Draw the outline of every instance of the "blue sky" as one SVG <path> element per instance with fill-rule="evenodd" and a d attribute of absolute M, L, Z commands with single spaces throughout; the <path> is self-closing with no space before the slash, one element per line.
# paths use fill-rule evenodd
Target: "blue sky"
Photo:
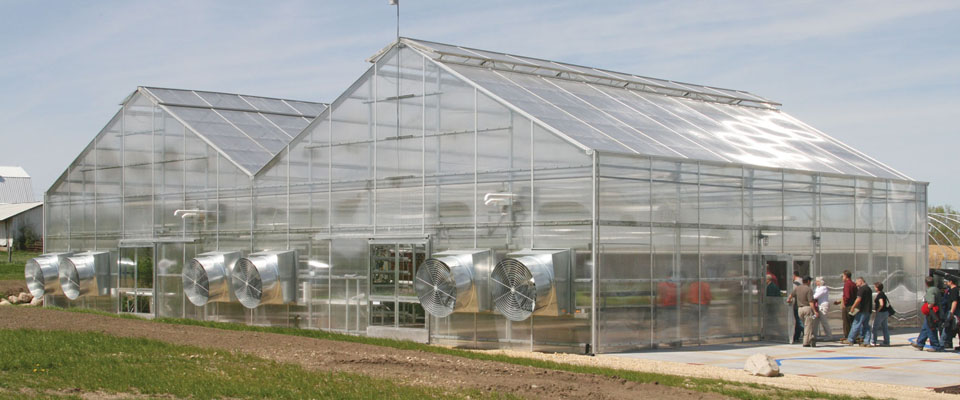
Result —
<path fill-rule="evenodd" d="M 410 37 L 550 59 L 650 76 L 750 91 L 783 103 L 783 110 L 916 179 L 930 182 L 930 203 L 960 205 L 960 186 L 955 182 L 960 136 L 960 1 L 852 1 L 836 2 L 702 1 L 545 2 L 499 1 L 466 2 L 401 0 L 401 34 Z M 0 1 L 0 165 L 21 165 L 32 175 L 38 195 L 51 184 L 116 111 L 118 103 L 139 85 L 210 90 L 330 102 L 368 67 L 364 60 L 395 38 L 395 10 L 384 0 L 322 1 Z"/>

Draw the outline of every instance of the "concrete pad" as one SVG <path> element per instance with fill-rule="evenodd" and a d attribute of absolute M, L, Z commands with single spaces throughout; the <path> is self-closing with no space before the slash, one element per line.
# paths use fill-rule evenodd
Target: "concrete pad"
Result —
<path fill-rule="evenodd" d="M 911 346 L 917 336 L 916 332 L 902 331 L 891 336 L 891 347 L 866 347 L 842 345 L 837 342 L 820 342 L 816 348 L 805 348 L 798 344 L 793 345 L 762 342 L 752 342 L 736 344 L 696 346 L 674 349 L 662 349 L 639 352 L 602 355 L 602 357 L 622 357 L 677 362 L 699 365 L 708 365 L 732 369 L 742 369 L 747 358 L 756 353 L 764 353 L 774 357 L 780 365 L 782 373 L 789 374 L 923 387 L 940 387 L 960 384 L 960 354 L 952 352 L 935 353 L 919 351 Z"/>

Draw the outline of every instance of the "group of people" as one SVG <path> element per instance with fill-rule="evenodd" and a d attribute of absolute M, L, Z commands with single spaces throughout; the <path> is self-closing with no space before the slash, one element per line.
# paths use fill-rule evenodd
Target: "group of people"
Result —
<path fill-rule="evenodd" d="M 960 300 L 960 291 L 956 277 L 947 277 L 944 289 L 937 288 L 933 277 L 929 276 L 925 280 L 926 289 L 921 310 L 923 321 L 920 334 L 912 346 L 920 350 L 939 352 L 947 350 L 954 351 L 960 351 L 960 346 L 953 348 L 952 341 L 958 330 L 958 316 L 960 312 L 958 308 L 958 300 Z M 930 347 L 926 347 L 926 343 L 929 339 Z"/>
<path fill-rule="evenodd" d="M 895 312 L 884 291 L 884 285 L 880 282 L 875 282 L 872 289 L 862 277 L 853 282 L 850 271 L 843 271 L 842 278 L 844 283 L 842 299 L 835 301 L 832 305 L 842 305 L 843 325 L 843 338 L 840 343 L 849 345 L 874 346 L 890 346 L 890 337 L 888 319 Z M 829 340 L 832 335 L 827 316 L 830 307 L 829 290 L 824 283 L 824 279 L 818 276 L 815 280 L 808 276 L 802 277 L 794 273 L 794 289 L 787 299 L 787 303 L 793 304 L 795 322 L 794 342 L 802 342 L 804 347 L 816 347 L 817 332 L 822 329 Z M 779 289 L 776 285 L 774 275 L 767 274 L 767 292 L 776 291 L 779 297 Z M 811 282 L 815 282 L 816 288 L 811 286 Z M 871 315 L 874 321 L 871 327 Z M 883 339 L 877 340 L 881 334 Z M 927 336 L 934 340 L 933 336 Z"/>

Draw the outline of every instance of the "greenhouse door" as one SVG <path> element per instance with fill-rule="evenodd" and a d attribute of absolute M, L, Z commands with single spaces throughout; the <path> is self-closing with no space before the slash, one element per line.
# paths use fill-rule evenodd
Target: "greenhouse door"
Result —
<path fill-rule="evenodd" d="M 395 241 L 373 240 L 369 244 L 370 264 L 370 284 L 369 325 L 374 326 L 400 328 L 425 328 L 425 313 L 416 296 L 413 284 L 417 267 L 426 259 L 428 253 L 427 242 L 423 240 L 411 241 Z"/>
<path fill-rule="evenodd" d="M 155 294 L 154 289 L 155 273 L 154 262 L 156 249 L 152 246 L 126 247 L 121 247 L 118 263 L 118 312 L 127 313 L 154 315 L 155 307 Z"/>
<path fill-rule="evenodd" d="M 761 309 L 761 327 L 763 340 L 790 343 L 793 337 L 794 321 L 792 305 L 786 304 L 787 297 L 793 290 L 792 280 L 793 270 L 793 261 L 791 255 L 777 254 L 764 254 L 761 258 L 761 274 L 762 289 L 759 297 Z M 768 284 L 766 280 L 767 275 L 773 276 L 772 282 Z"/>

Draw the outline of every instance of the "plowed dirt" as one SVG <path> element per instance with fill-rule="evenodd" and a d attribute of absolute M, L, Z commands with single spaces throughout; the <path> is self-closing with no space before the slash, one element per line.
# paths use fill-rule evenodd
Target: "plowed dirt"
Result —
<path fill-rule="evenodd" d="M 0 329 L 30 329 L 99 332 L 115 336 L 146 338 L 177 344 L 241 352 L 281 362 L 298 364 L 310 370 L 352 372 L 401 382 L 406 384 L 451 388 L 467 388 L 511 394 L 531 399 L 617 399 L 662 398 L 721 399 L 720 395 L 652 384 L 641 384 L 620 379 L 521 366 L 497 362 L 472 360 L 459 357 L 361 344 L 257 332 L 231 331 L 200 327 L 166 324 L 32 307 L 0 307 Z"/>

